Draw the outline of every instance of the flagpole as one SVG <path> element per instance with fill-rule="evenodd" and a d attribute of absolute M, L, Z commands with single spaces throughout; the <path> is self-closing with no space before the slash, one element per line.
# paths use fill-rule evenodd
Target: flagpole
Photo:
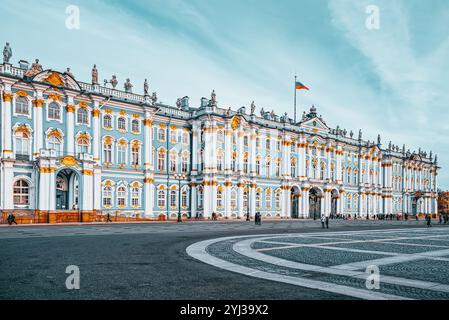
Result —
<path fill-rule="evenodd" d="M 294 122 L 296 125 L 296 112 L 297 114 L 296 108 L 297 110 L 296 105 L 296 85 L 297 75 L 295 74 L 294 90 Z"/>

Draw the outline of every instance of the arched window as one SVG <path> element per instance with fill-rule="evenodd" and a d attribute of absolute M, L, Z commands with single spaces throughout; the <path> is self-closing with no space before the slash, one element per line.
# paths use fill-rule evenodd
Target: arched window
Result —
<path fill-rule="evenodd" d="M 117 129 L 120 130 L 126 130 L 126 119 L 123 117 L 119 117 L 117 121 Z"/>
<path fill-rule="evenodd" d="M 51 135 L 47 140 L 47 148 L 50 149 L 55 150 L 59 155 L 61 152 L 61 142 L 59 138 L 53 135 Z"/>
<path fill-rule="evenodd" d="M 126 158 L 127 144 L 126 140 L 119 140 L 117 146 L 117 163 L 120 164 L 126 164 Z"/>
<path fill-rule="evenodd" d="M 236 167 L 237 155 L 234 151 L 232 155 L 231 166 L 231 171 L 236 171 Z"/>
<path fill-rule="evenodd" d="M 21 130 L 17 130 L 15 133 L 15 141 L 16 139 L 15 148 L 15 154 L 18 155 L 29 155 L 29 138 L 30 140 L 28 133 Z"/>
<path fill-rule="evenodd" d="M 272 205 L 272 196 L 271 191 L 270 189 L 266 189 L 265 196 L 265 205 L 267 209 L 271 209 Z"/>
<path fill-rule="evenodd" d="M 245 139 L 243 139 L 244 143 L 244 146 L 248 146 L 248 136 L 245 135 L 243 138 Z"/>
<path fill-rule="evenodd" d="M 170 129 L 170 139 L 171 143 L 177 143 L 177 131 L 176 129 L 172 129 L 171 131 Z"/>
<path fill-rule="evenodd" d="M 276 210 L 280 210 L 281 208 L 281 194 L 280 192 L 276 192 L 275 195 L 275 206 Z"/>
<path fill-rule="evenodd" d="M 243 171 L 247 174 L 249 173 L 248 160 L 248 158 L 246 157 L 244 157 L 243 162 Z"/>
<path fill-rule="evenodd" d="M 108 129 L 111 129 L 112 127 L 112 116 L 107 114 L 108 115 L 104 115 L 103 120 L 103 126 Z"/>
<path fill-rule="evenodd" d="M 140 131 L 139 120 L 137 119 L 133 119 L 131 123 L 131 129 L 133 133 L 139 133 Z"/>
<path fill-rule="evenodd" d="M 87 109 L 83 108 L 78 108 L 77 113 L 77 123 L 80 124 L 88 125 L 89 124 L 88 111 Z"/>
<path fill-rule="evenodd" d="M 165 141 L 166 137 L 166 135 L 165 128 L 159 128 L 158 131 L 158 139 L 161 141 Z"/>
<path fill-rule="evenodd" d="M 29 103 L 27 98 L 25 97 L 20 97 L 22 96 L 18 97 L 17 97 L 15 101 L 15 112 L 16 114 L 25 115 L 29 115 Z"/>
<path fill-rule="evenodd" d="M 320 170 L 320 179 L 323 180 L 325 179 L 325 167 L 324 163 L 321 163 Z"/>
<path fill-rule="evenodd" d="M 353 175 L 353 184 L 356 185 L 358 184 L 358 170 L 354 170 Z"/>
<path fill-rule="evenodd" d="M 170 207 L 172 208 L 176 208 L 177 206 L 177 190 L 171 190 L 170 193 Z"/>
<path fill-rule="evenodd" d="M 256 192 L 256 208 L 259 209 L 262 207 L 262 193 L 260 189 L 259 188 Z"/>
<path fill-rule="evenodd" d="M 59 104 L 55 102 L 51 102 L 48 106 L 48 118 L 52 120 L 59 120 L 61 119 L 61 115 L 60 108 Z"/>
<path fill-rule="evenodd" d="M 117 206 L 121 207 L 125 207 L 126 205 L 126 191 L 125 187 L 122 186 L 117 189 Z"/>
<path fill-rule="evenodd" d="M 350 184 L 351 182 L 351 169 L 349 166 L 347 169 L 347 183 Z"/>
<path fill-rule="evenodd" d="M 165 165 L 166 151 L 164 149 L 160 149 L 158 152 L 158 157 L 157 161 L 158 165 L 158 170 L 161 171 L 165 171 Z"/>
<path fill-rule="evenodd" d="M 131 190 L 131 196 L 132 206 L 135 207 L 139 207 L 140 205 L 140 191 L 139 187 L 134 186 Z"/>
<path fill-rule="evenodd" d="M 187 190 L 184 189 L 181 194 L 181 205 L 184 209 L 185 208 L 188 206 L 188 203 Z"/>
<path fill-rule="evenodd" d="M 175 172 L 177 171 L 177 155 L 176 151 L 171 151 L 170 154 L 170 164 L 169 162 L 170 167 L 170 171 Z"/>
<path fill-rule="evenodd" d="M 234 189 L 232 189 L 231 194 L 231 207 L 232 209 L 236 209 L 237 207 L 237 191 Z"/>
<path fill-rule="evenodd" d="M 140 144 L 136 141 L 134 141 L 131 148 L 131 151 L 132 165 L 137 166 L 140 164 Z"/>
<path fill-rule="evenodd" d="M 221 151 L 217 153 L 217 170 L 219 171 L 223 171 L 224 163 L 224 158 L 223 151 L 222 153 Z"/>
<path fill-rule="evenodd" d="M 270 177 L 271 175 L 271 159 L 269 158 L 267 158 L 265 164 L 265 172 L 267 177 Z"/>
<path fill-rule="evenodd" d="M 103 188 L 103 206 L 111 206 L 112 204 L 112 188 L 109 186 L 107 186 Z"/>
<path fill-rule="evenodd" d="M 15 181 L 13 188 L 13 199 L 14 205 L 28 205 L 29 203 L 29 185 L 27 181 L 23 179 L 18 179 L 20 180 Z"/>
<path fill-rule="evenodd" d="M 259 175 L 261 174 L 261 163 L 260 158 L 257 158 L 256 161 L 256 174 Z"/>
<path fill-rule="evenodd" d="M 224 134 L 222 130 L 218 130 L 220 131 L 217 131 L 217 139 L 218 143 L 223 143 L 224 141 Z"/>
<path fill-rule="evenodd" d="M 265 142 L 266 142 L 266 149 L 269 150 L 270 150 L 271 146 L 271 142 L 270 138 L 267 138 Z"/>
<path fill-rule="evenodd" d="M 248 188 L 245 188 L 243 192 L 243 206 L 245 210 L 248 208 Z"/>
<path fill-rule="evenodd" d="M 88 153 L 89 145 L 89 141 L 87 137 L 79 137 L 77 140 L 77 153 Z"/>
<path fill-rule="evenodd" d="M 158 193 L 158 207 L 160 208 L 164 208 L 166 206 L 165 202 L 166 198 L 165 194 L 165 190 L 159 190 Z"/>
<path fill-rule="evenodd" d="M 203 206 L 203 201 L 204 197 L 203 196 L 203 189 L 204 188 L 200 187 L 198 189 L 198 208 L 202 208 Z"/>
<path fill-rule="evenodd" d="M 187 131 L 183 131 L 182 136 L 182 143 L 184 144 L 188 144 L 189 140 L 189 135 Z"/>
<path fill-rule="evenodd" d="M 280 166 L 281 162 L 280 159 L 276 159 L 275 169 L 275 173 L 276 177 L 279 177 L 280 175 Z"/>
<path fill-rule="evenodd" d="M 296 158 L 292 157 L 294 158 L 291 158 L 291 175 L 293 178 L 296 177 Z"/>
<path fill-rule="evenodd" d="M 223 191 L 219 189 L 218 191 L 217 189 L 217 196 L 216 200 L 217 202 L 217 206 L 218 208 L 222 208 L 223 206 Z"/>
<path fill-rule="evenodd" d="M 335 172 L 334 167 L 335 166 L 331 165 L 330 174 L 331 181 L 334 181 L 335 179 Z"/>
<path fill-rule="evenodd" d="M 103 162 L 107 163 L 111 163 L 112 161 L 112 142 L 106 140 L 103 146 Z"/>

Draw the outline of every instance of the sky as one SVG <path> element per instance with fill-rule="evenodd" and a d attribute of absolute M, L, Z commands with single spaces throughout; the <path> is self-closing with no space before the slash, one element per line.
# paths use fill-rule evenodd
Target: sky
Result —
<path fill-rule="evenodd" d="M 65 71 L 68 66 L 78 80 L 89 82 L 93 64 L 97 65 L 100 82 L 116 74 L 121 89 L 126 78 L 130 78 L 135 93 L 143 93 L 143 79 L 148 78 L 151 92 L 156 91 L 161 102 L 174 105 L 178 97 L 189 96 L 191 106 L 198 106 L 202 97 L 209 97 L 212 90 L 216 91 L 219 106 L 225 108 L 247 106 L 254 100 L 258 109 L 273 110 L 280 115 L 286 112 L 293 118 L 294 75 L 311 90 L 297 92 L 298 116 L 314 104 L 328 125 L 334 128 L 338 125 L 356 133 L 362 129 L 364 139 L 375 140 L 380 133 L 384 148 L 391 142 L 401 147 L 405 143 L 407 149 L 438 153 L 440 189 L 449 189 L 449 33 L 449 2 L 445 0 L 282 0 L 146 0 L 108 1 L 0 0 L 0 46 L 9 41 L 13 51 L 12 63 L 17 63 L 21 59 L 31 62 L 38 58 L 45 69 Z M 73 13 L 72 5 L 79 10 L 78 20 Z"/>

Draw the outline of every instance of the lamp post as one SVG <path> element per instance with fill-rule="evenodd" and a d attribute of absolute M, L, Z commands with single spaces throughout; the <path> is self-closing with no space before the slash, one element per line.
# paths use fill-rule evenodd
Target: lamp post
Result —
<path fill-rule="evenodd" d="M 243 182 L 245 186 L 246 186 L 248 191 L 247 192 L 247 214 L 246 221 L 250 221 L 250 213 L 249 209 L 250 201 L 250 192 L 251 180 L 247 179 L 244 179 Z"/>
<path fill-rule="evenodd" d="M 178 180 L 178 216 L 177 221 L 178 223 L 182 222 L 181 211 L 181 180 L 185 179 L 187 177 L 183 174 L 176 174 L 175 173 L 174 178 Z"/>

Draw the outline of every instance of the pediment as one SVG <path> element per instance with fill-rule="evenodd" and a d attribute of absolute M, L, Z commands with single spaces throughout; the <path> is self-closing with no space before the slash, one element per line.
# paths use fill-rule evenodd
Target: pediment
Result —
<path fill-rule="evenodd" d="M 81 90 L 79 84 L 69 75 L 65 73 L 63 74 L 59 72 L 50 70 L 46 70 L 37 74 L 33 77 L 33 81 L 47 83 L 53 86 L 67 88 L 77 90 Z"/>
<path fill-rule="evenodd" d="M 329 132 L 330 129 L 327 126 L 320 118 L 316 117 L 315 118 L 309 119 L 304 121 L 300 123 L 300 127 L 302 128 L 306 128 L 310 129 L 315 132 Z"/>

